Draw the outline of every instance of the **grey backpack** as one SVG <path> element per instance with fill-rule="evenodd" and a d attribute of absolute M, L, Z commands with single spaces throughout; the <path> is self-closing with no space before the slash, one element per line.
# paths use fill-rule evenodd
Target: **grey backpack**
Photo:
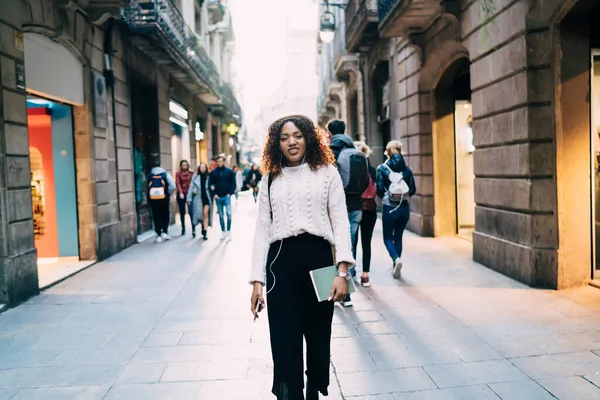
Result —
<path fill-rule="evenodd" d="M 361 195 L 367 188 L 370 182 L 368 161 L 366 155 L 357 149 L 353 148 L 345 148 L 340 153 L 337 160 L 338 169 L 341 176 L 344 189 L 347 194 L 354 194 Z"/>

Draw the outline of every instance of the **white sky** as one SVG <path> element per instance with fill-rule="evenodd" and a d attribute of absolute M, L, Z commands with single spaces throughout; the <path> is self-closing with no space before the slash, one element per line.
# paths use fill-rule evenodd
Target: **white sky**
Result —
<path fill-rule="evenodd" d="M 317 0 L 228 0 L 227 5 L 231 10 L 234 30 L 236 38 L 235 47 L 235 54 L 232 67 L 235 75 L 236 90 L 240 92 L 242 104 L 246 121 L 252 120 L 259 112 L 263 104 L 281 83 L 284 77 L 286 65 L 286 23 L 295 28 L 317 30 L 318 20 L 318 5 Z"/>

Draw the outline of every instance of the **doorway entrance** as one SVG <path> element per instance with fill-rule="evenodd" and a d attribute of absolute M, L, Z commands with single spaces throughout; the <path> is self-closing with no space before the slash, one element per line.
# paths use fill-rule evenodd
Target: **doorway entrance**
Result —
<path fill-rule="evenodd" d="M 30 157 L 32 208 L 34 231 L 34 243 L 37 251 L 38 283 L 42 289 L 92 264 L 96 254 L 88 248 L 95 248 L 95 238 L 88 235 L 80 235 L 80 220 L 82 211 L 84 224 L 94 219 L 87 208 L 79 209 L 77 186 L 78 178 L 76 166 L 80 160 L 75 152 L 75 130 L 88 128 L 83 126 L 77 126 L 73 116 L 85 102 L 83 68 L 79 59 L 64 46 L 42 34 L 27 32 L 23 34 L 27 102 L 28 141 Z M 88 261 L 79 261 L 82 254 Z M 84 179 L 89 182 L 89 176 Z"/>
<path fill-rule="evenodd" d="M 432 127 L 434 162 L 434 194 L 435 209 L 434 224 L 435 236 L 458 235 L 472 242 L 472 233 L 475 227 L 474 175 L 473 162 L 473 153 L 475 149 L 473 144 L 471 95 L 470 83 L 469 60 L 465 58 L 456 61 L 445 71 L 435 90 L 435 104 Z"/>
<path fill-rule="evenodd" d="M 34 230 L 34 241 L 38 258 L 38 279 L 41 288 L 61 279 L 69 272 L 86 267 L 91 262 L 80 262 L 79 249 L 78 216 L 72 106 L 38 97 L 28 96 L 27 103 L 31 180 L 32 209 Z"/>
<path fill-rule="evenodd" d="M 600 49 L 591 49 L 591 58 L 590 88 L 591 96 L 590 106 L 591 132 L 591 182 L 592 208 L 591 213 L 593 217 L 592 240 L 592 262 L 593 266 L 592 273 L 592 279 L 600 280 L 600 177 Z"/>
<path fill-rule="evenodd" d="M 374 152 L 373 157 L 373 161 L 377 163 L 384 160 L 382 158 L 384 150 L 391 138 L 391 129 L 390 114 L 391 108 L 389 102 L 389 88 L 390 84 L 389 77 L 389 61 L 381 61 L 376 65 L 371 79 L 372 83 L 376 121 L 377 135 L 371 138 L 371 143 L 369 143 Z"/>
<path fill-rule="evenodd" d="M 154 84 L 147 82 L 134 71 L 130 71 L 131 97 L 132 132 L 135 196 L 136 205 L 138 241 L 142 241 L 148 236 L 152 236 L 152 222 L 147 192 L 147 177 L 152 167 L 152 159 L 159 154 L 159 146 L 158 95 L 157 88 Z"/>

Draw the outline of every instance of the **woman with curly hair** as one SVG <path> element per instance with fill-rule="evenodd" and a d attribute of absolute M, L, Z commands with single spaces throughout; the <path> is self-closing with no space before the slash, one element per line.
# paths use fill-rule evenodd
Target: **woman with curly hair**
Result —
<path fill-rule="evenodd" d="M 333 164 L 334 158 L 320 131 L 308 117 L 291 116 L 277 120 L 270 125 L 264 151 L 262 168 L 265 175 L 259 191 L 259 214 L 257 220 L 250 282 L 253 286 L 250 307 L 256 318 L 264 305 L 263 288 L 266 284 L 271 347 L 274 365 L 273 394 L 280 400 L 304 400 L 303 390 L 304 386 L 303 339 L 307 342 L 306 400 L 317 400 L 320 393 L 328 395 L 331 331 L 334 302 L 343 300 L 348 292 L 349 267 L 354 264 L 351 246 L 350 229 L 346 211 L 344 191 L 339 173 Z M 339 272 L 333 281 L 329 301 L 319 302 L 310 278 L 310 271 L 335 264 Z"/>

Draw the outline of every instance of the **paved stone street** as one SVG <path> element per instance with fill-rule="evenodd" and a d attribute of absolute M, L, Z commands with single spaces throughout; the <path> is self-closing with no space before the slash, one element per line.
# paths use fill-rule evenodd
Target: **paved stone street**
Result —
<path fill-rule="evenodd" d="M 135 246 L 71 278 L 14 309 L 0 315 L 0 400 L 73 399 L 160 399 L 257 400 L 270 399 L 271 366 L 266 315 L 254 324 L 249 309 L 250 287 L 247 283 L 255 208 L 248 196 L 235 209 L 234 240 L 227 244 L 218 242 L 219 231 L 213 228 L 209 242 L 183 237 L 162 244 L 146 243 Z M 332 361 L 331 399 L 392 400 L 547 400 L 557 398 L 567 400 L 600 399 L 600 290 L 588 287 L 560 292 L 533 290 L 471 262 L 469 242 L 455 238 L 427 239 L 408 234 L 406 241 L 404 280 L 395 282 L 389 275 L 389 265 L 378 229 L 374 240 L 373 287 L 354 295 L 354 309 L 336 307 Z"/>

